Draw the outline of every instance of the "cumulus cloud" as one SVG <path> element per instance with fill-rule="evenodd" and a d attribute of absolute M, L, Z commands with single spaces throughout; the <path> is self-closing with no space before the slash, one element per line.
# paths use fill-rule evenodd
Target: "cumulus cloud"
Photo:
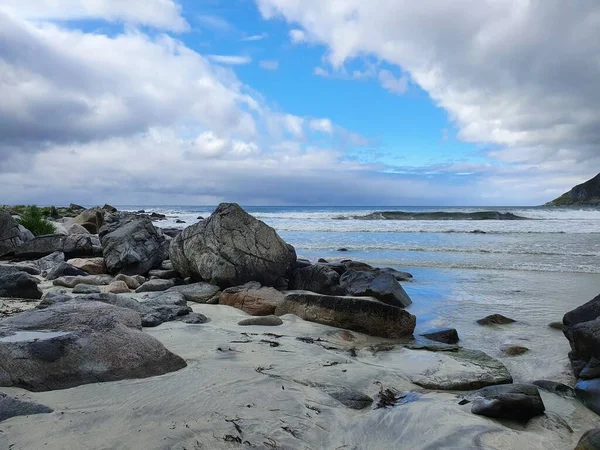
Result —
<path fill-rule="evenodd" d="M 306 41 L 307 40 L 305 32 L 299 29 L 291 29 L 289 33 L 290 40 L 294 43 L 301 43 Z"/>
<path fill-rule="evenodd" d="M 13 16 L 25 19 L 42 20 L 102 19 L 115 22 L 122 22 L 145 25 L 178 32 L 187 30 L 189 26 L 185 19 L 181 16 L 181 8 L 175 0 L 66 0 L 3 0 L 0 7 Z"/>
<path fill-rule="evenodd" d="M 315 131 L 318 131 L 329 134 L 333 133 L 333 125 L 330 119 L 314 119 L 310 121 L 310 128 Z"/>
<path fill-rule="evenodd" d="M 282 17 L 289 22 L 298 36 L 310 35 L 312 42 L 321 42 L 327 49 L 325 56 L 335 70 L 352 60 L 368 56 L 395 65 L 410 74 L 411 80 L 423 88 L 438 105 L 446 110 L 458 129 L 458 138 L 464 141 L 494 145 L 495 149 L 490 156 L 501 161 L 538 164 L 550 160 L 559 163 L 573 159 L 580 161 L 580 174 L 584 164 L 597 163 L 600 149 L 600 90 L 597 86 L 600 78 L 600 26 L 597 1 L 589 0 L 567 3 L 560 0 L 498 1 L 460 0 L 449 2 L 417 2 L 410 0 L 379 0 L 367 2 L 360 0 L 256 0 L 264 18 Z M 405 81 L 393 81 L 385 72 L 381 83 L 396 91 L 403 91 Z"/>
<path fill-rule="evenodd" d="M 275 71 L 279 69 L 279 62 L 275 60 L 261 60 L 259 63 L 260 68 L 266 70 Z"/>
<path fill-rule="evenodd" d="M 405 75 L 396 78 L 391 71 L 385 69 L 380 71 L 378 76 L 381 86 L 391 92 L 399 95 L 403 94 L 407 91 L 408 87 L 408 79 Z"/>

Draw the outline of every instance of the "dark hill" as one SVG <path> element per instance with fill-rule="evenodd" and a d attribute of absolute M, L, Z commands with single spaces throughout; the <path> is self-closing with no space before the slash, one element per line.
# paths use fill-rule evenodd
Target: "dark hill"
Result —
<path fill-rule="evenodd" d="M 554 200 L 545 204 L 545 206 L 566 206 L 571 205 L 594 206 L 600 206 L 600 173 L 593 178 L 581 184 L 574 187 L 568 192 Z"/>

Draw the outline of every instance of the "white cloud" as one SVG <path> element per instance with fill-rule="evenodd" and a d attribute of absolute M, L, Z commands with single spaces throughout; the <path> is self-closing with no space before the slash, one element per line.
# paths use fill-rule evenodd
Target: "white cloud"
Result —
<path fill-rule="evenodd" d="M 266 70 L 275 71 L 279 69 L 279 62 L 275 60 L 261 60 L 259 63 L 260 68 Z"/>
<path fill-rule="evenodd" d="M 314 74 L 321 77 L 327 78 L 330 76 L 329 72 L 321 67 L 315 67 L 313 71 Z"/>
<path fill-rule="evenodd" d="M 399 95 L 403 94 L 407 91 L 408 87 L 408 78 L 403 75 L 397 78 L 393 75 L 391 71 L 383 69 L 379 71 L 379 81 L 382 87 L 387 90 L 391 92 Z"/>
<path fill-rule="evenodd" d="M 247 36 L 241 39 L 241 41 L 247 42 L 251 42 L 263 40 L 268 38 L 268 34 L 264 32 L 262 33 L 257 35 L 253 35 Z"/>
<path fill-rule="evenodd" d="M 102 19 L 115 22 L 124 22 L 145 25 L 178 32 L 187 30 L 189 26 L 186 21 L 181 15 L 181 9 L 176 0 L 38 0 L 1 0 L 0 11 L 3 10 L 13 16 L 28 20 L 65 20 L 88 19 Z"/>
<path fill-rule="evenodd" d="M 216 55 L 208 55 L 208 58 L 215 62 L 220 64 L 231 65 L 244 65 L 248 64 L 252 62 L 252 58 L 247 56 L 235 55 Z"/>
<path fill-rule="evenodd" d="M 290 40 L 295 44 L 301 43 L 306 41 L 307 39 L 305 32 L 299 29 L 291 29 L 289 33 Z"/>
<path fill-rule="evenodd" d="M 201 27 L 210 29 L 214 31 L 225 32 L 231 31 L 234 29 L 233 25 L 226 20 L 218 16 L 212 15 L 198 15 L 195 19 L 200 25 Z"/>
<path fill-rule="evenodd" d="M 310 121 L 310 128 L 315 131 L 319 131 L 324 133 L 331 134 L 333 133 L 333 125 L 330 119 L 314 119 Z"/>

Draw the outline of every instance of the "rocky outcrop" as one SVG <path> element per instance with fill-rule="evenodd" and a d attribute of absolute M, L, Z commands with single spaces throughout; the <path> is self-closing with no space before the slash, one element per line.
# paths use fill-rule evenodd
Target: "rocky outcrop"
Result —
<path fill-rule="evenodd" d="M 165 348 L 159 341 L 142 331 L 140 316 L 134 311 L 95 301 L 79 301 L 58 304 L 46 309 L 28 311 L 0 321 L 0 386 L 13 386 L 35 391 L 62 389 L 84 384 L 154 376 L 178 370 L 186 366 L 185 361 Z"/>
<path fill-rule="evenodd" d="M 12 253 L 14 250 L 25 242 L 33 238 L 30 232 L 19 225 L 17 222 L 7 210 L 0 208 L 0 256 L 3 256 Z"/>
<path fill-rule="evenodd" d="M 31 299 L 40 299 L 42 296 L 42 292 L 38 286 L 39 280 L 33 276 L 23 272 L 15 271 L 11 273 L 0 272 L 0 297 Z"/>
<path fill-rule="evenodd" d="M 109 273 L 113 274 L 122 273 L 128 275 L 146 274 L 151 269 L 160 267 L 167 254 L 168 244 L 163 235 L 153 225 L 149 219 L 123 214 L 106 215 L 105 222 L 99 233 L 106 267 Z"/>
<path fill-rule="evenodd" d="M 513 421 L 526 422 L 536 416 L 544 414 L 545 408 L 543 401 L 536 386 L 527 384 L 508 384 L 504 385 L 491 386 L 483 388 L 462 397 L 467 401 L 472 403 L 471 413 L 493 418 L 515 420 Z"/>
<path fill-rule="evenodd" d="M 246 213 L 239 205 L 225 203 L 218 206 L 214 213 L 207 219 L 187 228 L 171 242 L 169 255 L 174 267 L 182 276 L 206 281 L 224 288 L 240 285 L 250 281 L 257 281 L 264 285 L 273 285 L 291 269 L 296 259 L 295 249 L 286 243 L 279 237 L 274 229 Z"/>
<path fill-rule="evenodd" d="M 294 270 L 289 280 L 289 290 L 305 290 L 327 295 L 344 295 L 345 291 L 340 285 L 340 275 L 333 269 L 325 265 L 312 265 Z"/>
<path fill-rule="evenodd" d="M 392 274 L 386 272 L 374 271 L 363 271 L 347 270 L 340 278 L 340 285 L 348 295 L 374 297 L 379 300 L 392 306 L 403 307 L 409 306 L 412 302 L 404 290 Z"/>
<path fill-rule="evenodd" d="M 574 187 L 568 192 L 552 201 L 545 204 L 544 206 L 557 206 L 582 205 L 596 206 L 600 205 L 600 173 L 593 178 L 581 184 Z"/>
<path fill-rule="evenodd" d="M 283 302 L 277 305 L 274 312 L 278 316 L 291 313 L 305 320 L 360 332 L 371 335 L 394 339 L 404 337 L 411 336 L 415 328 L 416 318 L 401 308 L 384 303 L 370 297 L 347 297 L 322 295 L 306 291 L 289 291 L 285 293 Z"/>
<path fill-rule="evenodd" d="M 231 306 L 246 312 L 251 315 L 258 316 L 264 316 L 273 315 L 276 309 L 284 300 L 284 295 L 279 291 L 270 287 L 262 287 L 258 282 L 250 282 L 241 286 L 225 289 L 221 294 L 219 300 L 219 304 Z"/>
<path fill-rule="evenodd" d="M 70 258 L 92 256 L 94 251 L 93 247 L 93 243 L 90 235 L 70 235 L 55 234 L 51 235 L 39 236 L 21 245 L 14 250 L 15 256 L 22 258 L 40 258 L 51 254 L 55 252 L 61 252 Z"/>

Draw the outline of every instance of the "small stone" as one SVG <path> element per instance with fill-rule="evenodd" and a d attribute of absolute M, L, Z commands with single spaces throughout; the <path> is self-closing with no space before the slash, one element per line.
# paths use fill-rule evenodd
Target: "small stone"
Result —
<path fill-rule="evenodd" d="M 237 325 L 244 326 L 249 326 L 253 325 L 262 326 L 278 326 L 283 324 L 283 321 L 277 316 L 270 315 L 268 316 L 264 316 L 254 317 L 242 320 Z"/>
<path fill-rule="evenodd" d="M 336 251 L 341 252 L 346 252 L 349 250 L 346 248 L 340 248 Z"/>
<path fill-rule="evenodd" d="M 203 324 L 209 321 L 209 319 L 204 315 L 200 313 L 190 313 L 178 319 L 180 321 L 189 324 Z"/>
<path fill-rule="evenodd" d="M 459 342 L 459 337 L 456 329 L 452 328 L 445 328 L 441 329 L 433 329 L 419 335 L 431 340 L 448 344 L 455 344 Z"/>
<path fill-rule="evenodd" d="M 551 328 L 558 330 L 563 330 L 563 323 L 561 322 L 553 322 L 548 325 Z"/>
<path fill-rule="evenodd" d="M 103 292 L 116 294 L 123 293 L 129 293 L 130 291 L 129 287 L 127 285 L 124 281 L 113 281 L 107 286 L 103 289 Z"/>
<path fill-rule="evenodd" d="M 512 346 L 506 346 L 502 348 L 501 347 L 502 352 L 509 356 L 518 356 L 523 354 L 529 351 L 529 349 L 525 347 L 514 345 Z"/>
<path fill-rule="evenodd" d="M 477 320 L 477 323 L 484 326 L 491 325 L 501 325 L 508 324 L 516 322 L 515 320 L 504 316 L 499 314 L 494 314 L 481 319 Z"/>
<path fill-rule="evenodd" d="M 146 280 L 145 278 L 140 276 L 139 280 L 137 276 L 130 276 L 122 274 L 118 274 L 114 279 L 116 281 L 122 281 L 126 283 L 129 288 L 134 290 L 140 287 L 140 285 L 144 283 Z"/>

